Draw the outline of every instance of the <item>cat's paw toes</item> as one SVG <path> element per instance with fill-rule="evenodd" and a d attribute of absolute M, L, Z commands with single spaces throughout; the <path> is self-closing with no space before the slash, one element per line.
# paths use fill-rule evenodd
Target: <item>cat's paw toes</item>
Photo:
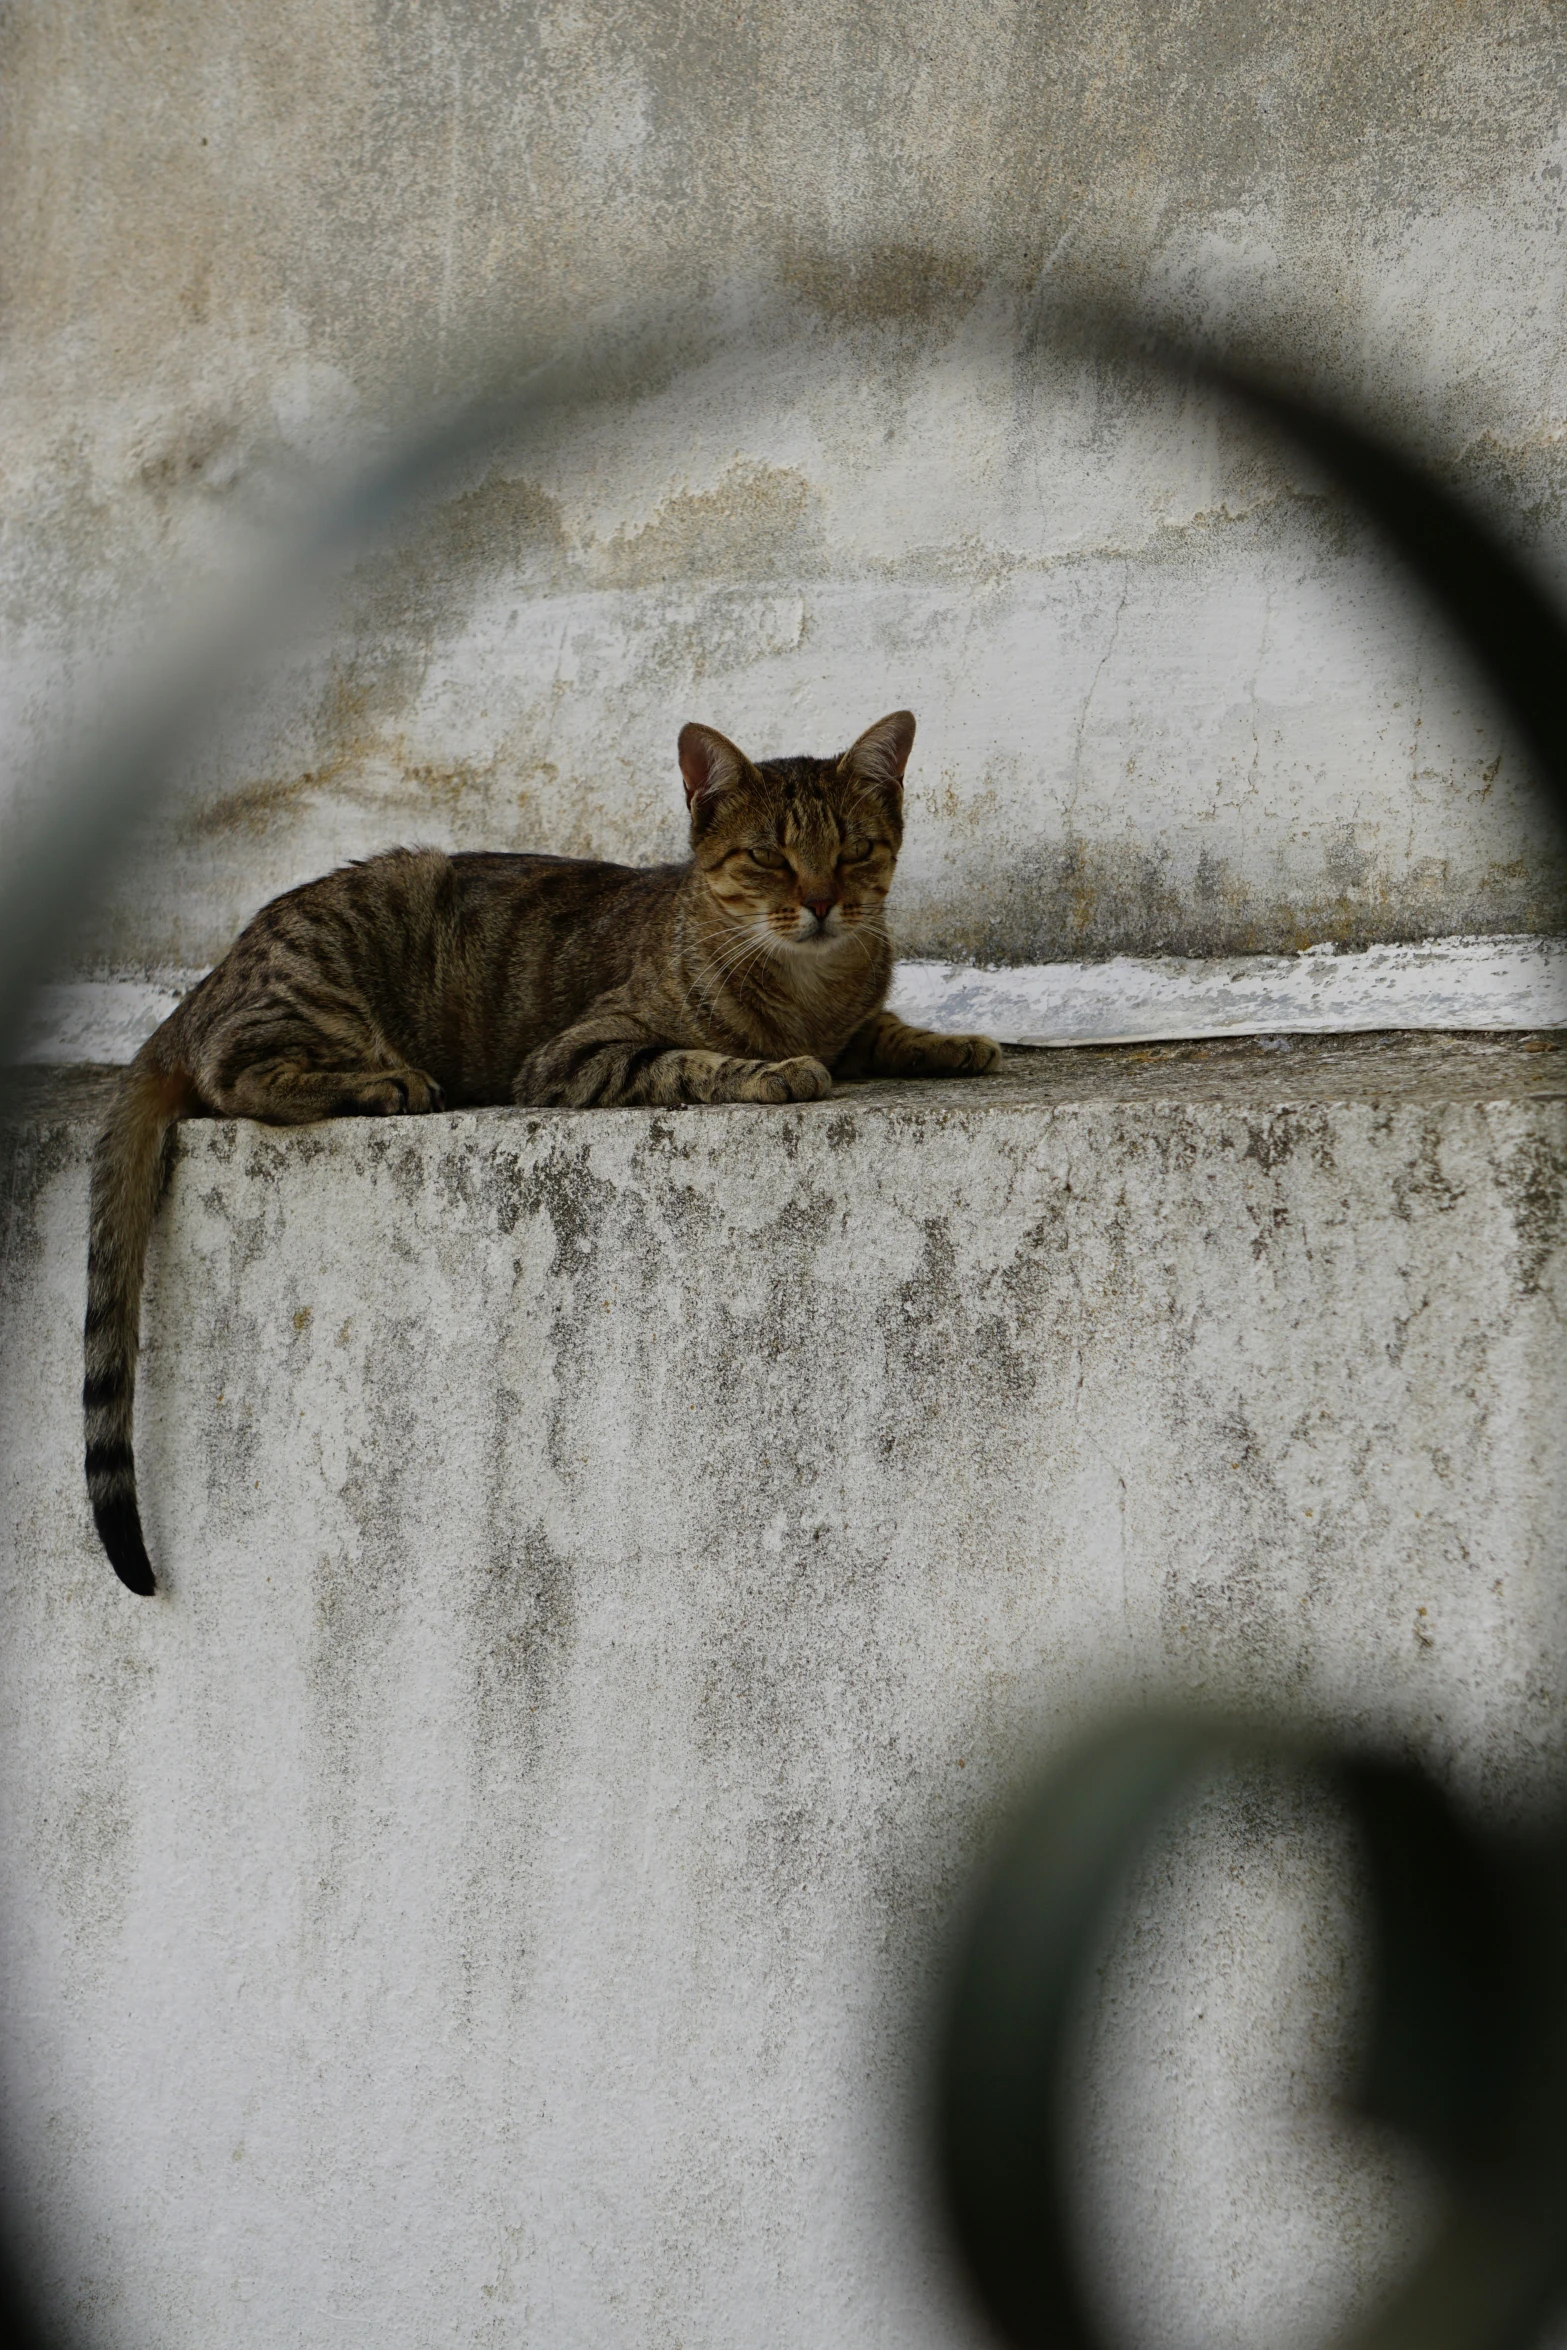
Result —
<path fill-rule="evenodd" d="M 813 1056 L 804 1055 L 791 1058 L 773 1065 L 775 1074 L 784 1081 L 788 1089 L 783 1098 L 796 1101 L 810 1101 L 827 1097 L 833 1091 L 833 1080 L 827 1067 Z"/>
<path fill-rule="evenodd" d="M 892 1062 L 896 1073 L 935 1077 L 987 1073 L 998 1068 L 1002 1057 L 1001 1047 L 992 1039 L 983 1035 L 925 1032 L 918 1039 L 914 1050 L 905 1060 Z"/>
<path fill-rule="evenodd" d="M 832 1091 L 832 1078 L 823 1063 L 811 1056 L 798 1056 L 779 1062 L 757 1064 L 753 1074 L 745 1081 L 742 1098 L 772 1104 L 822 1099 Z"/>
<path fill-rule="evenodd" d="M 396 1077 L 379 1076 L 355 1081 L 350 1089 L 343 1094 L 337 1106 L 340 1112 L 350 1112 L 365 1116 L 398 1116 L 406 1113 L 407 1102 L 405 1089 Z"/>
<path fill-rule="evenodd" d="M 444 1109 L 444 1094 L 438 1084 L 423 1072 L 409 1067 L 372 1081 L 366 1092 L 364 1107 L 374 1115 L 417 1115 Z"/>

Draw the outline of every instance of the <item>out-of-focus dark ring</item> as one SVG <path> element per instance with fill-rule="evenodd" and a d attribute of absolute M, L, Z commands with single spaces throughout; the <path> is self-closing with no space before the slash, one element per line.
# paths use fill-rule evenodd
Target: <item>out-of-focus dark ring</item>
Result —
<path fill-rule="evenodd" d="M 982 2299 L 1010 2342 L 1059 2350 L 1098 2350 L 1102 2342 L 1073 2238 L 1064 2095 L 1085 1979 L 1101 1952 L 1134 1859 L 1223 1763 L 1283 1760 L 1324 1775 L 1341 1790 L 1364 1853 L 1374 1976 L 1371 2029 L 1358 2094 L 1365 2110 L 1405 2131 L 1439 2166 L 1452 2196 L 1440 2237 L 1421 2266 L 1349 2340 L 1360 2350 L 1499 2350 L 1531 2340 L 1567 2275 L 1567 1856 L 1558 1845 L 1491 1838 L 1463 1819 L 1429 1777 L 1409 1764 L 1293 1746 L 1246 1725 L 1168 1715 L 1116 1726 L 1069 1753 L 1014 1820 L 973 1911 L 961 1952 L 940 2073 L 941 2162 L 959 2240 Z"/>

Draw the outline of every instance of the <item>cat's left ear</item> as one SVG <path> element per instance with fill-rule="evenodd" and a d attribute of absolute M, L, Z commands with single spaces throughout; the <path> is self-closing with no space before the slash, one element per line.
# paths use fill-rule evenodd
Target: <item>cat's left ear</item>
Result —
<path fill-rule="evenodd" d="M 694 810 L 698 799 L 713 800 L 742 779 L 750 764 L 734 744 L 710 727 L 691 721 L 681 729 L 677 749 L 688 806 Z"/>
<path fill-rule="evenodd" d="M 901 799 L 903 775 L 914 741 L 916 722 L 912 712 L 899 709 L 868 727 L 839 761 L 840 772 L 856 776 L 887 793 L 896 801 Z"/>

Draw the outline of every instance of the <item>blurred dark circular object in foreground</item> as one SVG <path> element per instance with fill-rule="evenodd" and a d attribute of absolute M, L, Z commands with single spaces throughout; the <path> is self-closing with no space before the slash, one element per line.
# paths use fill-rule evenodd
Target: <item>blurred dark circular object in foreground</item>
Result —
<path fill-rule="evenodd" d="M 1373 1985 L 1372 2018 L 1357 2102 L 1365 2113 L 1404 2132 L 1436 2166 L 1449 2192 L 1446 2219 L 1430 2255 L 1369 2324 L 1341 2339 L 1364 2350 L 1498 2350 L 1534 2340 L 1567 2273 L 1567 1851 L 1488 1835 L 1460 1815 L 1430 1778 L 1411 1764 L 1315 1751 L 1239 1723 L 1169 1715 L 1117 1725 L 1076 1748 L 1048 1774 L 1011 1825 L 966 1928 L 941 2056 L 939 2099 L 941 2168 L 960 2246 L 981 2298 L 1007 2340 L 1028 2350 L 1101 2350 L 1071 2217 L 1066 2108 L 1073 2031 L 1086 1983 L 1115 1920 L 1120 1893 L 1139 1854 L 1226 1763 L 1293 1764 L 1327 1780 L 1341 1796 L 1365 1856 Z"/>

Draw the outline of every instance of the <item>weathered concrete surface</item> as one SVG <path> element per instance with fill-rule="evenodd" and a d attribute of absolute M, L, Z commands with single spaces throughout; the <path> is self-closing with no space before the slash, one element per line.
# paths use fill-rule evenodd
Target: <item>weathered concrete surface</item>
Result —
<path fill-rule="evenodd" d="M 537 351 L 594 331 L 621 306 L 734 329 L 735 347 L 686 374 L 615 352 L 601 410 L 478 473 L 404 553 L 368 567 L 321 648 L 263 691 L 150 835 L 146 857 L 76 952 L 127 971 L 209 962 L 270 890 L 400 837 L 657 856 L 679 839 L 676 728 L 700 713 L 759 751 L 829 746 L 900 701 L 921 716 L 900 916 L 906 953 L 1029 962 L 1112 952 L 1240 953 L 1309 943 L 1567 928 L 1563 859 L 1528 807 L 1519 760 L 1428 617 L 1406 605 L 1353 519 L 1310 473 L 1208 401 L 1065 362 L 1033 334 L 1040 302 L 1083 293 L 1146 306 L 1197 330 L 1285 336 L 1301 362 L 1433 449 L 1461 484 L 1514 512 L 1547 563 L 1561 566 L 1564 27 L 1547 0 L 1041 5 L 1035 0 L 837 0 L 736 11 L 724 0 L 520 0 L 296 0 L 105 10 L 84 0 L 18 0 L 0 29 L 0 205 L 6 217 L 1 680 L 7 775 L 29 768 L 154 579 L 222 568 L 236 539 L 419 395 L 455 395 L 504 337 Z"/>
<path fill-rule="evenodd" d="M 1529 1809 L 1567 1764 L 1560 1419 L 1567 1054 L 1542 1037 L 1018 1056 L 987 1086 L 857 1089 L 806 1111 L 472 1115 L 279 1132 L 219 1123 L 186 1127 L 150 1270 L 140 1451 L 147 1523 L 166 1595 L 131 1603 L 97 1555 L 80 1488 L 76 1402 L 87 1146 L 105 1079 L 35 1079 L 11 1158 L 3 1325 L 3 2061 L 12 2205 L 83 2345 L 191 2350 L 539 2343 L 555 2350 L 941 2348 L 976 2339 L 931 2227 L 918 2152 L 919 2044 L 953 1895 L 1030 1753 L 1115 1698 L 1225 1697 L 1409 1744 L 1488 1809 Z M 1085 2104 L 1088 2184 L 1132 2180 L 1147 2203 L 1115 2288 L 1170 2343 L 1283 2340 L 1362 2293 L 1424 2207 L 1393 2151 L 1302 2110 L 1341 2078 L 1358 1961 L 1333 1821 L 1283 1791 L 1216 1801 L 1207 1842 L 1155 1864 L 1112 1990 Z"/>

